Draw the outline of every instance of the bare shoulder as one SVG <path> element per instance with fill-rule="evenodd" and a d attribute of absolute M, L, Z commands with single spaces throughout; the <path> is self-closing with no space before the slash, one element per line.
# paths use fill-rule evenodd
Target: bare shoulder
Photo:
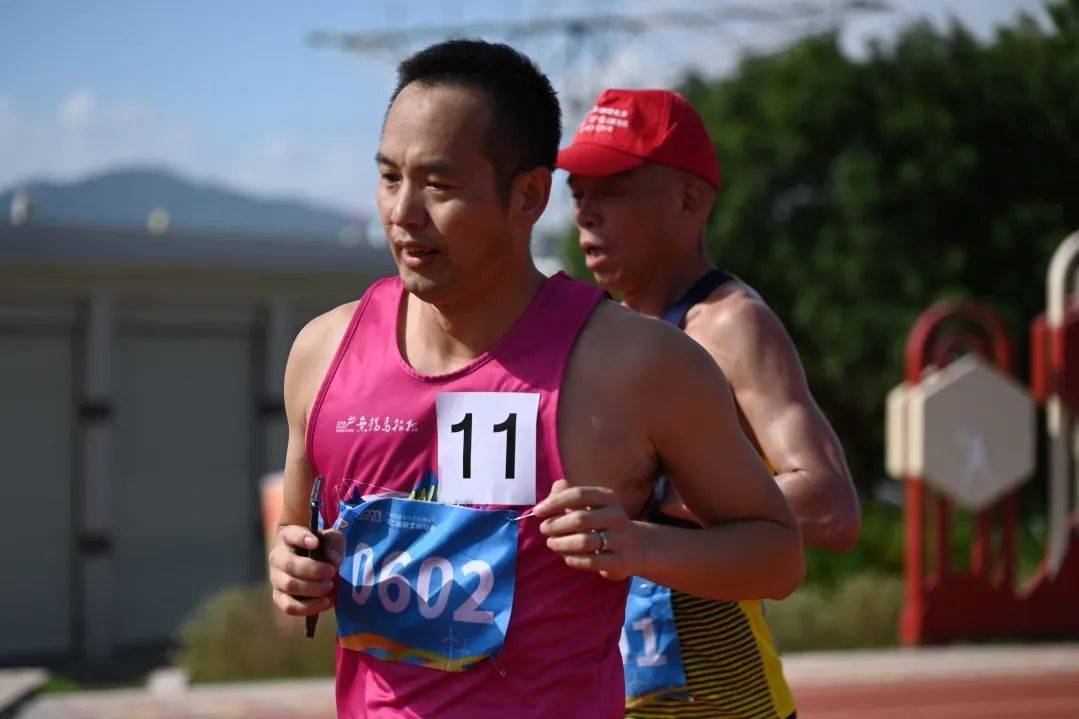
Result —
<path fill-rule="evenodd" d="M 757 292 L 740 281 L 735 281 L 720 287 L 707 299 L 694 307 L 687 316 L 685 332 L 706 347 L 727 372 L 738 372 L 731 364 L 743 361 L 755 363 L 760 356 L 781 353 L 785 355 L 794 352 L 793 344 L 781 320 Z"/>
<path fill-rule="evenodd" d="M 686 320 L 686 333 L 706 348 L 722 368 L 737 392 L 750 386 L 773 386 L 778 382 L 799 384 L 804 383 L 804 371 L 794 343 L 781 320 L 756 291 L 738 280 L 722 286 L 706 300 L 693 308 Z"/>
<path fill-rule="evenodd" d="M 677 328 L 665 322 L 639 314 L 612 301 L 603 301 L 596 309 L 583 331 L 578 343 L 578 350 L 589 364 L 603 368 L 603 373 L 616 381 L 627 382 L 638 388 L 645 381 L 650 384 L 666 375 L 695 369 L 707 371 L 715 371 L 715 363 L 702 347 Z"/>
<path fill-rule="evenodd" d="M 293 343 L 285 373 L 285 387 L 286 403 L 290 416 L 294 414 L 305 417 L 325 374 L 348 327 L 359 301 L 357 300 L 339 306 L 312 319 L 298 333 Z"/>
<path fill-rule="evenodd" d="M 691 335 L 704 337 L 729 343 L 736 339 L 742 342 L 756 338 L 764 338 L 777 331 L 786 336 L 786 331 L 777 315 L 757 292 L 739 280 L 720 287 L 704 301 L 695 306 L 687 316 L 686 329 Z"/>
<path fill-rule="evenodd" d="M 559 437 L 568 476 L 590 478 L 588 482 L 618 488 L 626 507 L 632 516 L 643 506 L 654 483 L 660 460 L 657 442 L 667 429 L 659 425 L 685 426 L 691 420 L 685 415 L 695 396 L 708 396 L 724 391 L 725 382 L 717 365 L 702 347 L 672 325 L 638 314 L 609 300 L 599 303 L 581 332 L 567 364 L 559 406 Z M 617 446 L 617 453 L 606 450 Z"/>
<path fill-rule="evenodd" d="M 357 300 L 339 306 L 312 319 L 301 329 L 294 341 L 289 363 L 305 364 L 316 363 L 328 353 L 332 357 L 345 333 L 359 301 Z"/>

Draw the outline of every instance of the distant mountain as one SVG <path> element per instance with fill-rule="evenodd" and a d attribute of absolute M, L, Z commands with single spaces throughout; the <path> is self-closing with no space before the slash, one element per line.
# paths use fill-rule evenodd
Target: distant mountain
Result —
<path fill-rule="evenodd" d="M 0 193 L 0 223 L 10 223 L 12 200 L 17 191 L 28 193 L 33 207 L 31 222 L 38 223 L 145 229 L 150 215 L 157 207 L 168 212 L 169 230 L 205 230 L 244 233 L 336 236 L 346 226 L 357 221 L 344 213 L 302 202 L 284 199 L 269 200 L 255 198 L 224 187 L 192 182 L 169 171 L 158 169 L 125 169 L 105 173 L 70 183 L 33 182 L 11 187 Z"/>

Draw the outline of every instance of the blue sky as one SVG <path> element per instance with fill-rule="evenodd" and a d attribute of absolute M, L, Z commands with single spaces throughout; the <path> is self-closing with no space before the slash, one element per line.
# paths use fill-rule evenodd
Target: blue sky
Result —
<path fill-rule="evenodd" d="M 175 0 L 0 0 L 0 189 L 32 178 L 73 179 L 114 167 L 134 164 L 167 166 L 196 179 L 217 181 L 261 195 L 291 195 L 363 213 L 372 206 L 375 174 L 371 160 L 394 70 L 391 58 L 368 58 L 304 44 L 305 35 L 313 29 L 371 31 L 391 27 L 620 12 L 637 13 L 695 5 L 684 1 L 606 0 L 505 0 L 498 2 L 427 0 L 366 0 L 310 2 L 275 0 Z M 566 47 L 556 38 L 520 42 L 566 95 L 586 95 L 604 85 L 641 86 L 669 84 L 691 64 L 713 74 L 729 71 L 742 51 L 774 47 L 825 20 L 767 26 L 733 23 L 711 31 L 659 31 L 632 38 L 608 38 L 601 46 L 603 54 L 586 54 L 570 67 L 565 63 Z M 896 9 L 883 15 L 847 17 L 843 26 L 844 43 L 856 54 L 870 36 L 890 37 L 901 24 L 922 16 L 941 22 L 953 14 L 983 35 L 1022 9 L 1044 18 L 1041 0 L 892 0 Z M 757 0 L 763 5 L 783 7 L 781 0 Z M 748 3 L 714 0 L 717 7 Z M 822 7 L 838 5 L 837 0 L 817 0 Z M 567 129 L 577 124 L 572 114 L 566 118 Z"/>

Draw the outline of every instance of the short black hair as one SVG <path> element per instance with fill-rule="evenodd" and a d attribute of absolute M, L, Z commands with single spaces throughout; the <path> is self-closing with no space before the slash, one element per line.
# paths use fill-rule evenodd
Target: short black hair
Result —
<path fill-rule="evenodd" d="M 415 82 L 427 86 L 458 85 L 482 92 L 489 104 L 491 117 L 485 140 L 485 153 L 492 165 L 503 195 L 507 196 L 513 181 L 520 173 L 542 166 L 554 170 L 562 131 L 560 106 L 557 95 L 549 80 L 529 58 L 508 45 L 477 40 L 455 39 L 433 45 L 414 54 L 402 61 L 397 68 L 397 83 L 390 100 L 390 106 L 407 85 Z"/>

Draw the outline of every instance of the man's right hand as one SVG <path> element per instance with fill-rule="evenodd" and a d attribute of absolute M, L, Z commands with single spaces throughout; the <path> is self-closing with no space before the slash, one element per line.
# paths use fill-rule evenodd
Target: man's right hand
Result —
<path fill-rule="evenodd" d="M 306 616 L 318 614 L 332 607 L 334 580 L 343 557 L 345 542 L 342 532 L 331 529 L 321 532 L 323 560 L 298 555 L 298 550 L 314 550 L 320 545 L 317 537 L 305 527 L 297 525 L 286 525 L 278 530 L 269 556 L 270 580 L 273 590 L 273 601 L 280 610 L 289 616 Z"/>

